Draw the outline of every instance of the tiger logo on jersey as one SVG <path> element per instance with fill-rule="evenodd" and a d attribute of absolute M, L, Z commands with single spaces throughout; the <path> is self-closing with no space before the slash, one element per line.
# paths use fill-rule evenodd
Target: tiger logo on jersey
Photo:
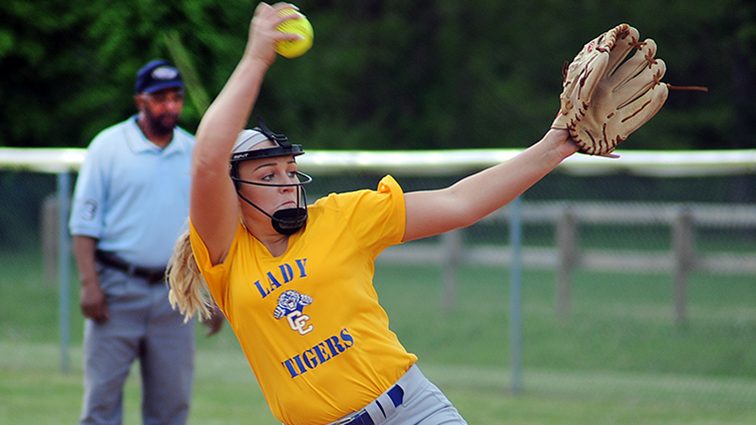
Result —
<path fill-rule="evenodd" d="M 303 335 L 307 334 L 313 330 L 313 325 L 307 323 L 310 317 L 302 312 L 305 306 L 309 305 L 314 301 L 311 297 L 305 294 L 301 294 L 294 290 L 286 290 L 279 296 L 277 305 L 273 313 L 274 319 L 279 319 L 286 317 L 291 329 Z"/>

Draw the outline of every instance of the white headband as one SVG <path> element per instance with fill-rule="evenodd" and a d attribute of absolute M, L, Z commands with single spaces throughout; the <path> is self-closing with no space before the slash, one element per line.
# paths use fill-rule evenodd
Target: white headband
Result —
<path fill-rule="evenodd" d="M 232 150 L 232 154 L 235 153 L 251 151 L 254 147 L 263 142 L 270 140 L 267 136 L 256 130 L 249 129 L 245 129 L 240 132 L 235 142 Z"/>

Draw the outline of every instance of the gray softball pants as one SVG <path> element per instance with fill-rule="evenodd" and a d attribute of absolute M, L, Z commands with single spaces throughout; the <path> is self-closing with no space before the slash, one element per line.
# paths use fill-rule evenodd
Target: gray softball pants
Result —
<path fill-rule="evenodd" d="M 417 365 L 413 365 L 397 382 L 394 386 L 366 406 L 362 410 L 334 422 L 328 425 L 468 425 L 457 410 L 437 386 L 426 378 Z"/>

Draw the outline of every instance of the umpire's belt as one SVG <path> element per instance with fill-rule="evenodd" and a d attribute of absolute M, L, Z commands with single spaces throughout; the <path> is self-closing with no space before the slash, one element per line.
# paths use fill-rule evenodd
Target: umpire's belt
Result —
<path fill-rule="evenodd" d="M 111 252 L 96 250 L 95 255 L 96 259 L 104 265 L 122 271 L 131 276 L 142 278 L 153 284 L 162 283 L 165 278 L 165 267 L 161 268 L 151 267 L 144 267 L 128 263 Z"/>

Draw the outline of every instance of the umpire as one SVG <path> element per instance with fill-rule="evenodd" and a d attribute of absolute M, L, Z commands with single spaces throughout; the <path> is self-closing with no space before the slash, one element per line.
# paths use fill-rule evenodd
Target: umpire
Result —
<path fill-rule="evenodd" d="M 189 201 L 190 166 L 194 137 L 176 125 L 183 108 L 184 86 L 179 70 L 165 60 L 153 60 L 137 72 L 134 101 L 138 110 L 137 114 L 100 132 L 91 142 L 77 180 L 69 225 L 81 281 L 80 304 L 85 319 L 83 352 L 84 360 L 84 393 L 80 424 L 122 424 L 123 388 L 133 361 L 139 360 L 142 385 L 142 419 L 144 424 L 181 425 L 187 422 L 192 388 L 195 344 L 193 323 L 183 323 L 183 317 L 170 307 L 164 273 L 175 241 L 186 225 Z M 217 315 L 210 323 L 210 334 L 217 332 L 222 323 Z"/>

